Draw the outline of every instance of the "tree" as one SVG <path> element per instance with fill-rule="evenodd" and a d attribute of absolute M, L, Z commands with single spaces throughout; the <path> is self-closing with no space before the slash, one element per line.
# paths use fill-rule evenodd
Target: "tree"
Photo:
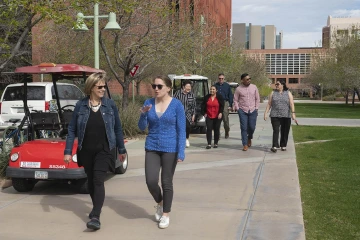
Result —
<path fill-rule="evenodd" d="M 359 27 L 353 26 L 351 35 L 338 35 L 334 36 L 335 40 L 335 46 L 333 49 L 323 50 L 314 54 L 312 67 L 308 82 L 316 87 L 320 82 L 326 90 L 332 88 L 344 93 L 347 102 L 349 92 L 353 92 L 353 103 L 354 105 L 355 93 L 357 93 L 359 98 L 360 74 L 360 35 L 355 33 L 358 31 L 360 33 Z"/>
<path fill-rule="evenodd" d="M 13 71 L 14 68 L 23 65 L 29 65 L 32 61 L 31 49 L 32 37 L 31 32 L 34 27 L 42 23 L 51 23 L 58 24 L 66 22 L 74 23 L 74 17 L 70 14 L 71 10 L 76 11 L 85 7 L 89 2 L 85 0 L 72 0 L 64 1 L 50 0 L 44 1 L 22 0 L 0 0 L 0 73 L 9 70 Z"/>
<path fill-rule="evenodd" d="M 123 89 L 123 98 L 122 105 L 126 108 L 128 104 L 128 97 L 129 85 L 133 79 L 131 79 L 130 72 L 136 64 L 140 66 L 137 78 L 145 78 L 150 75 L 151 71 L 147 71 L 151 65 L 168 57 L 175 57 L 180 43 L 184 36 L 176 24 L 173 24 L 171 20 L 173 16 L 174 12 L 172 7 L 167 0 L 158 0 L 155 5 L 152 1 L 142 0 L 126 1 L 127 6 L 131 6 L 131 8 L 124 7 L 124 3 L 117 6 L 116 12 L 119 17 L 118 20 L 121 27 L 121 31 L 109 33 L 101 30 L 100 37 L 100 44 L 111 72 L 116 79 L 121 85 Z"/>

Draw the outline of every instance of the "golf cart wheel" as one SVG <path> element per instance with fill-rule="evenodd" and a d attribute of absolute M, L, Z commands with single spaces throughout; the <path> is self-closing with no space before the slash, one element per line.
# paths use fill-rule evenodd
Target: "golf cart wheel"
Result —
<path fill-rule="evenodd" d="M 128 165 L 128 154 L 126 154 L 126 157 L 124 161 L 119 167 L 115 168 L 115 174 L 123 174 L 127 171 Z"/>
<path fill-rule="evenodd" d="M 206 134 L 207 129 L 206 126 L 202 126 L 204 127 L 200 127 L 200 133 L 202 134 Z"/>
<path fill-rule="evenodd" d="M 88 194 L 89 192 L 88 183 L 88 179 L 86 178 L 82 179 L 79 179 L 76 184 L 77 188 L 78 188 L 78 192 L 82 194 Z"/>
<path fill-rule="evenodd" d="M 12 184 L 15 190 L 19 192 L 27 192 L 32 191 L 36 183 L 36 180 L 21 178 L 12 178 Z"/>

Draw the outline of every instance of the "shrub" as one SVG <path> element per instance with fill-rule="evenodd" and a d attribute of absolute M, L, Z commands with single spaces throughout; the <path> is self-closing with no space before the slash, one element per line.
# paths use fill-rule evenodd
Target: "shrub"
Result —
<path fill-rule="evenodd" d="M 6 173 L 6 169 L 8 165 L 9 158 L 10 152 L 8 151 L 4 152 L 1 152 L 0 155 L 0 178 L 5 178 Z"/>
<path fill-rule="evenodd" d="M 150 98 L 146 96 L 137 96 L 135 99 L 134 103 L 132 102 L 132 98 L 129 99 L 129 104 L 127 108 L 125 109 L 122 108 L 122 96 L 120 95 L 115 95 L 111 97 L 115 102 L 119 110 L 124 136 L 128 138 L 139 137 L 140 135 L 144 135 L 144 131 L 143 133 L 138 127 L 138 122 L 140 115 L 140 109 L 143 105 L 145 99 Z"/>
<path fill-rule="evenodd" d="M 258 88 L 261 101 L 262 102 L 264 98 L 268 97 L 273 90 L 272 88 L 266 85 L 260 85 L 259 88 Z"/>
<path fill-rule="evenodd" d="M 325 96 L 321 99 L 324 101 L 335 101 L 336 99 L 337 98 L 333 95 L 328 95 L 330 96 Z"/>
<path fill-rule="evenodd" d="M 337 98 L 341 98 L 345 97 L 346 94 L 340 93 L 336 93 L 335 96 Z"/>
<path fill-rule="evenodd" d="M 324 88 L 323 91 L 323 95 L 326 96 L 330 96 L 335 95 L 338 90 L 334 88 Z"/>

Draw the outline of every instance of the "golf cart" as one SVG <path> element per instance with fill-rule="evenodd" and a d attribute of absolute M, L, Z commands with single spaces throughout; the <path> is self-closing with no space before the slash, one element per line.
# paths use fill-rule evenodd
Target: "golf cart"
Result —
<path fill-rule="evenodd" d="M 171 76 L 171 78 L 173 82 L 173 93 L 182 88 L 184 80 L 191 80 L 192 84 L 192 92 L 194 93 L 196 100 L 196 110 L 195 123 L 193 127 L 193 130 L 198 131 L 203 134 L 206 133 L 206 125 L 205 118 L 201 113 L 201 105 L 204 98 L 208 93 L 209 95 L 209 81 L 207 77 L 202 76 L 198 75 L 185 74 L 183 75 L 179 75 Z"/>
<path fill-rule="evenodd" d="M 93 73 L 104 71 L 90 67 L 73 64 L 62 64 L 44 63 L 36 66 L 19 67 L 14 72 L 24 74 L 23 93 L 23 111 L 25 115 L 16 129 L 18 134 L 13 134 L 16 136 L 21 134 L 23 141 L 19 141 L 18 138 L 13 138 L 14 147 L 11 149 L 9 161 L 9 165 L 6 170 L 6 176 L 11 178 L 13 186 L 17 191 L 22 192 L 31 191 L 38 181 L 59 180 L 74 184 L 79 188 L 79 192 L 84 193 L 88 193 L 87 182 L 87 177 L 83 168 L 77 166 L 77 157 L 76 152 L 78 143 L 76 138 L 74 143 L 72 161 L 68 164 L 64 164 L 64 152 L 66 141 L 67 130 L 73 114 L 74 105 L 62 105 L 59 96 L 58 81 L 63 80 L 72 80 L 85 82 L 86 78 Z M 54 91 L 53 98 L 47 111 L 31 111 L 28 102 L 29 93 L 27 80 L 29 74 L 49 74 L 52 80 Z M 117 153 L 116 158 L 115 173 L 122 174 L 126 172 L 128 164 L 127 156 L 124 162 L 120 162 Z M 107 97 L 112 98 L 108 88 L 106 88 Z M 43 132 L 47 133 L 51 132 L 56 134 L 50 134 L 44 135 Z M 13 121 L 19 121 L 19 119 L 13 119 Z"/>
<path fill-rule="evenodd" d="M 239 83 L 235 82 L 226 82 L 230 85 L 233 96 L 234 94 L 236 89 L 239 85 Z M 237 112 L 232 110 L 228 112 L 230 113 L 228 114 L 237 114 Z M 232 107 L 231 105 L 232 109 L 234 107 L 234 103 Z"/>

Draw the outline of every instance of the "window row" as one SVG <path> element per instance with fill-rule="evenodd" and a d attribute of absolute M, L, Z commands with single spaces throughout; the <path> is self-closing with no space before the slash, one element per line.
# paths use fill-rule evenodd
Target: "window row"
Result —
<path fill-rule="evenodd" d="M 287 82 L 286 79 L 287 78 L 271 78 L 272 85 L 273 84 L 274 84 L 278 81 L 285 81 L 287 85 L 288 84 L 296 84 L 300 83 L 300 80 L 299 78 L 289 78 Z M 301 79 L 301 80 L 305 80 L 306 79 Z"/>

